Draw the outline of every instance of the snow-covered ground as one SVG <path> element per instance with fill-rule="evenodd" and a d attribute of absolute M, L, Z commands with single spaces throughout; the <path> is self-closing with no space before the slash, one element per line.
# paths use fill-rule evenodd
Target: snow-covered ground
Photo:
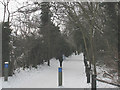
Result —
<path fill-rule="evenodd" d="M 2 83 L 0 83 L 0 86 L 2 86 L 2 88 L 60 88 L 62 87 L 58 87 L 58 68 L 59 64 L 58 60 L 52 59 L 51 60 L 51 65 L 50 67 L 46 64 L 38 66 L 38 69 L 31 68 L 33 69 L 29 70 L 30 69 L 23 70 L 21 69 L 19 73 L 17 71 L 13 77 L 9 77 L 9 81 L 8 82 L 4 82 L 4 80 L 2 77 Z M 85 72 L 84 68 L 85 70 L 83 59 L 83 54 L 79 54 L 81 55 L 73 55 L 68 58 L 67 57 L 65 61 L 64 59 L 63 66 L 63 84 L 62 88 L 90 88 L 91 86 L 91 84 L 87 84 L 86 81 L 86 76 L 84 70 Z M 115 86 L 110 85 L 103 83 L 97 82 L 97 87 L 100 88 L 115 88 Z"/>

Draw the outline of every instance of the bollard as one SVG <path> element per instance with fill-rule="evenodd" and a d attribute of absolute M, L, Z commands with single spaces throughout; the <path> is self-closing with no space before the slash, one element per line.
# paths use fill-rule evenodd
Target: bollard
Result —
<path fill-rule="evenodd" d="M 87 67 L 87 83 L 90 83 L 90 67 Z"/>
<path fill-rule="evenodd" d="M 92 84 L 91 82 L 92 86 L 92 90 L 96 90 L 96 79 L 97 75 L 93 74 L 92 77 Z"/>
<path fill-rule="evenodd" d="M 59 67 L 58 70 L 58 86 L 62 86 L 62 67 Z"/>
<path fill-rule="evenodd" d="M 8 66 L 9 62 L 5 62 L 4 67 L 4 81 L 8 81 Z"/>

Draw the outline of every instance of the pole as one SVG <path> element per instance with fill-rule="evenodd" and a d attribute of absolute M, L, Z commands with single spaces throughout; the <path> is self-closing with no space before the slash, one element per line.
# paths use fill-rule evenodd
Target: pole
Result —
<path fill-rule="evenodd" d="M 91 67 L 87 66 L 87 83 L 90 83 L 90 68 Z"/>
<path fill-rule="evenodd" d="M 8 66 L 9 62 L 5 62 L 4 67 L 4 81 L 8 81 Z"/>
<path fill-rule="evenodd" d="M 92 77 L 92 84 L 91 82 L 92 86 L 92 90 L 96 90 L 96 79 L 97 75 L 93 74 Z"/>
<path fill-rule="evenodd" d="M 58 86 L 62 86 L 62 67 L 59 67 L 58 70 Z"/>

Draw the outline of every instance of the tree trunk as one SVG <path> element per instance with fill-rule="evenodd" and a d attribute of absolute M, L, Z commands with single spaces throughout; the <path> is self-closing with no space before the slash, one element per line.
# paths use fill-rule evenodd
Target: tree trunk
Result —
<path fill-rule="evenodd" d="M 120 84 L 120 31 L 118 31 L 118 81 Z M 119 18 L 120 18 L 120 17 L 119 16 Z"/>
<path fill-rule="evenodd" d="M 119 10 L 118 14 L 119 12 L 118 17 L 118 81 L 120 84 L 120 2 L 118 4 Z"/>

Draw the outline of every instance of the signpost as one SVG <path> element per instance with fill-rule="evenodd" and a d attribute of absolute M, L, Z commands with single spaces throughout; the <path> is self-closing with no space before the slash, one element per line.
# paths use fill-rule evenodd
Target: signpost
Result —
<path fill-rule="evenodd" d="M 62 67 L 59 67 L 58 70 L 58 86 L 62 86 Z"/>
<path fill-rule="evenodd" d="M 4 81 L 8 81 L 8 66 L 9 62 L 5 62 L 4 67 Z"/>

